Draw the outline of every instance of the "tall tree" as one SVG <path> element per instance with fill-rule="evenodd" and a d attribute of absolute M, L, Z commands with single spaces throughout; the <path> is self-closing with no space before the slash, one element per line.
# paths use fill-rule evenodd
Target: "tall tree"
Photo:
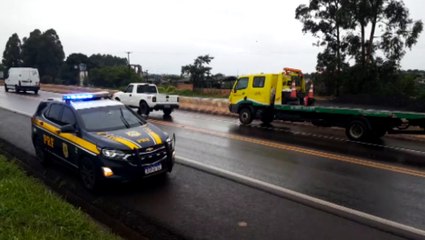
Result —
<path fill-rule="evenodd" d="M 4 49 L 2 63 L 7 67 L 5 68 L 16 67 L 21 66 L 23 61 L 22 62 L 21 47 L 21 41 L 16 33 L 14 33 L 8 40 L 6 44 L 5 51 Z"/>
<path fill-rule="evenodd" d="M 325 50 L 323 54 L 318 56 L 318 58 L 323 57 L 325 54 L 327 59 L 334 58 L 334 60 L 330 61 L 336 63 L 332 65 L 321 66 L 323 70 L 337 73 L 335 75 L 339 75 L 342 69 L 343 64 L 345 61 L 345 51 L 348 45 L 343 41 L 342 30 L 352 27 L 352 18 L 347 13 L 349 0 L 311 0 L 309 5 L 302 4 L 297 7 L 295 17 L 303 23 L 303 27 L 302 31 L 305 33 L 310 32 L 319 39 L 314 45 L 321 47 L 325 47 Z M 336 80 L 336 95 L 339 95 L 339 82 Z"/>
<path fill-rule="evenodd" d="M 99 54 L 94 54 L 89 57 L 89 68 L 111 67 L 116 66 L 127 66 L 128 64 L 128 62 L 126 58 L 121 58 L 116 56 Z"/>
<path fill-rule="evenodd" d="M 41 43 L 41 31 L 38 29 L 34 29 L 30 34 L 28 38 L 26 37 L 23 38 L 22 52 L 23 64 L 24 66 L 31 67 L 38 67 L 37 60 L 40 53 Z"/>
<path fill-rule="evenodd" d="M 415 45 L 419 36 L 423 29 L 422 21 L 413 21 L 409 16 L 409 12 L 402 0 L 310 0 L 309 5 L 302 4 L 296 10 L 296 16 L 303 24 L 303 33 L 310 32 L 320 40 L 315 45 L 325 47 L 324 51 L 318 55 L 318 62 L 317 69 L 334 79 L 338 96 L 340 72 L 350 65 L 345 60 L 352 57 L 363 69 L 353 81 L 357 81 L 357 88 L 360 92 L 364 83 L 378 80 L 380 68 L 385 64 L 385 69 L 397 70 L 401 59 L 405 54 L 405 49 Z M 339 74 L 328 74 L 335 71 Z M 385 55 L 385 59 L 378 58 Z"/>
<path fill-rule="evenodd" d="M 182 66 L 181 70 L 181 74 L 189 74 L 191 82 L 193 83 L 195 88 L 203 87 L 202 86 L 202 82 L 205 81 L 206 77 L 210 76 L 210 72 L 212 68 L 207 66 L 214 58 L 214 57 L 207 55 L 203 55 L 205 56 L 199 56 L 195 59 L 193 64 Z"/>
<path fill-rule="evenodd" d="M 89 58 L 85 55 L 81 53 L 73 53 L 68 56 L 65 62 L 62 67 L 61 72 L 61 77 L 65 84 L 70 84 L 74 85 L 79 83 L 79 74 L 80 70 L 79 68 L 80 64 L 84 64 L 87 66 L 89 63 Z"/>
<path fill-rule="evenodd" d="M 376 53 L 380 51 L 386 58 L 386 60 L 390 61 L 397 65 L 405 54 L 405 48 L 411 49 L 417 42 L 419 36 L 423 29 L 423 25 L 422 21 L 413 21 L 409 16 L 409 11 L 402 0 L 351 0 L 350 10 L 361 30 L 360 34 L 353 32 L 352 35 L 356 36 L 360 35 L 362 37 L 357 37 L 357 42 L 353 40 L 352 44 L 360 46 L 360 48 L 353 47 L 350 54 L 358 56 L 356 61 L 363 65 L 373 63 Z M 365 33 L 367 28 L 370 34 Z M 361 50 L 361 54 L 358 53 L 359 48 Z"/>
<path fill-rule="evenodd" d="M 58 35 L 54 29 L 50 29 L 42 33 L 37 29 L 30 33 L 29 38 L 24 38 L 24 42 L 22 50 L 24 65 L 38 68 L 39 72 L 42 77 L 42 81 L 47 82 L 53 82 L 55 78 L 56 78 L 63 63 L 65 56 L 61 42 Z"/>

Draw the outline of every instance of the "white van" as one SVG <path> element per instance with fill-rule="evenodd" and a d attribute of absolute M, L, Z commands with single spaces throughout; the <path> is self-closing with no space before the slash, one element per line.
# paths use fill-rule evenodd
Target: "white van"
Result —
<path fill-rule="evenodd" d="M 22 92 L 30 91 L 34 91 L 35 94 L 37 94 L 39 89 L 40 89 L 40 82 L 38 70 L 35 68 L 15 67 L 11 67 L 13 68 L 10 68 L 8 73 L 8 77 L 5 81 L 4 85 L 5 87 L 5 91 L 7 92 L 11 89 L 16 91 L 17 92 L 24 91 Z"/>

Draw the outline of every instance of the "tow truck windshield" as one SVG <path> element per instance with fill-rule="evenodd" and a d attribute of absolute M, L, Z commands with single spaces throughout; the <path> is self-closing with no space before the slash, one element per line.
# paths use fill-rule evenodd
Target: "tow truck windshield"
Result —
<path fill-rule="evenodd" d="M 101 131 L 109 131 L 141 126 L 147 123 L 142 119 L 137 117 L 135 113 L 124 106 L 117 106 L 113 107 L 109 107 L 107 108 L 103 107 L 87 109 L 79 110 L 81 119 L 83 123 L 86 130 L 94 132 Z"/>

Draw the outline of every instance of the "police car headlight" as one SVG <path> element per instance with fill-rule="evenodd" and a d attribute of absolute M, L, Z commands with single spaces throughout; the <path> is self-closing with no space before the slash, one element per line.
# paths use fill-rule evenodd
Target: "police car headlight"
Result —
<path fill-rule="evenodd" d="M 103 156 L 104 156 L 111 159 L 125 159 L 127 156 L 127 154 L 119 150 L 106 149 L 102 149 L 102 152 Z"/>

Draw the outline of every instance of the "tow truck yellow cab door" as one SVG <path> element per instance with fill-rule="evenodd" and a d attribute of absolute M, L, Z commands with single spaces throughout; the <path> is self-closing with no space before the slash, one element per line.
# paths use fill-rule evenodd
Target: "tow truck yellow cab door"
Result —
<path fill-rule="evenodd" d="M 235 105 L 239 103 L 240 101 L 244 100 L 247 95 L 247 90 L 249 81 L 249 77 L 242 77 L 238 79 L 237 80 L 235 83 L 231 93 L 229 97 L 229 100 L 230 104 Z"/>

